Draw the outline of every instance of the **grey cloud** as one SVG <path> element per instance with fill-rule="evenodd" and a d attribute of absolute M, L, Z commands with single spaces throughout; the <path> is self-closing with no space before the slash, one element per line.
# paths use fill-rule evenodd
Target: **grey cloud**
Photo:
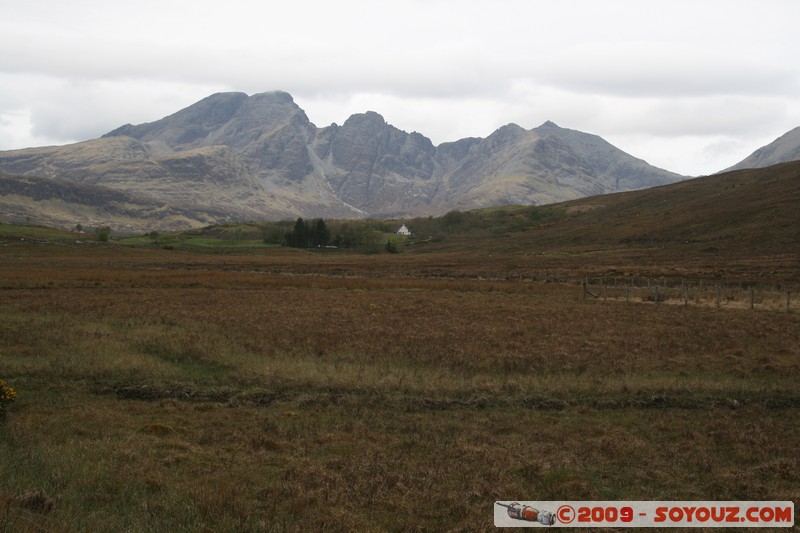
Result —
<path fill-rule="evenodd" d="M 404 130 L 421 132 L 438 143 L 468 136 L 485 136 L 509 121 L 530 129 L 547 120 L 600 135 L 647 139 L 636 145 L 649 152 L 634 155 L 655 160 L 649 153 L 687 148 L 687 135 L 700 144 L 717 142 L 706 154 L 719 154 L 737 143 L 720 141 L 720 136 L 743 138 L 757 131 L 777 136 L 800 123 L 800 67 L 796 60 L 796 25 L 800 2 L 772 0 L 762 9 L 742 0 L 676 1 L 654 5 L 628 0 L 605 3 L 583 0 L 567 3 L 403 0 L 390 4 L 345 0 L 339 2 L 269 3 L 233 0 L 223 8 L 211 1 L 112 3 L 95 0 L 76 0 L 67 4 L 30 0 L 0 3 L 0 119 L 0 146 L 43 138 L 75 141 L 97 136 L 124 123 L 156 120 L 219 90 L 257 92 L 280 89 L 290 92 L 317 126 L 343 121 L 352 113 L 373 109 Z M 29 123 L 32 131 L 7 133 Z"/>
<path fill-rule="evenodd" d="M 569 48 L 541 64 L 541 81 L 560 88 L 582 93 L 634 97 L 675 97 L 731 95 L 794 95 L 800 87 L 800 72 L 796 67 L 778 63 L 771 58 L 758 59 L 737 57 L 733 51 L 727 53 L 718 49 L 708 50 L 683 44 L 645 43 L 586 43 Z"/>

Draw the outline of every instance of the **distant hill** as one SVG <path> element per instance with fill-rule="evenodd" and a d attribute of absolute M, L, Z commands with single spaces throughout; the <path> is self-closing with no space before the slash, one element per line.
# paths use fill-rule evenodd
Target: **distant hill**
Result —
<path fill-rule="evenodd" d="M 692 258 L 725 269 L 725 257 L 735 256 L 739 258 L 766 256 L 777 258 L 790 265 L 791 279 L 800 279 L 800 187 L 800 160 L 760 169 L 738 170 L 644 190 L 598 196 L 537 207 L 511 207 L 465 214 L 459 224 L 465 228 L 477 228 L 461 234 L 454 232 L 439 244 L 430 246 L 431 250 L 469 248 L 490 253 L 511 253 L 522 255 L 555 252 L 562 253 L 629 249 L 640 255 L 642 262 L 658 261 L 661 256 Z M 418 231 L 425 220 L 407 221 L 411 231 Z M 756 263 L 760 269 L 772 268 L 766 263 Z M 590 261 L 603 261 L 601 253 Z M 482 221 L 470 220 L 474 215 Z"/>
<path fill-rule="evenodd" d="M 748 168 L 761 168 L 786 162 L 800 160 L 800 126 L 791 130 L 771 143 L 758 149 L 745 159 L 729 168 L 726 171 L 743 169 Z"/>
<path fill-rule="evenodd" d="M 386 123 L 382 116 L 374 112 L 353 115 L 342 124 L 317 128 L 286 92 L 271 92 L 249 96 L 243 93 L 217 93 L 160 120 L 140 125 L 125 125 L 97 139 L 71 145 L 0 152 L 0 171 L 15 175 L 34 176 L 105 187 L 143 197 L 204 218 L 211 211 L 223 212 L 226 218 L 254 220 L 320 216 L 342 218 L 435 215 L 450 211 L 511 204 L 544 204 L 612 192 L 632 190 L 679 181 L 684 177 L 652 166 L 620 150 L 595 135 L 563 128 L 549 122 L 529 131 L 510 123 L 485 138 L 470 138 L 435 146 L 424 134 L 404 132 Z"/>

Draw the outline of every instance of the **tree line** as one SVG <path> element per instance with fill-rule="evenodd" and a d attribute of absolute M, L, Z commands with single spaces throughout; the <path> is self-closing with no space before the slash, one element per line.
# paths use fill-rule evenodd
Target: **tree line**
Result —
<path fill-rule="evenodd" d="M 318 248 L 328 246 L 331 238 L 331 233 L 323 219 L 319 218 L 309 222 L 299 217 L 296 221 L 292 230 L 287 232 L 284 239 L 287 246 L 298 248 Z"/>
<path fill-rule="evenodd" d="M 377 253 L 383 250 L 392 253 L 399 252 L 397 239 L 386 239 L 386 234 L 395 232 L 401 221 L 374 219 L 325 221 L 320 218 L 307 220 L 300 217 L 294 223 L 287 221 L 266 222 L 260 224 L 264 242 L 299 248 L 316 248 L 330 246 L 349 249 L 357 248 L 369 253 Z M 450 236 L 472 233 L 483 233 L 502 234 L 523 231 L 559 220 L 566 215 L 562 208 L 547 206 L 535 207 L 508 206 L 489 209 L 463 212 L 455 210 L 438 217 L 429 216 L 404 219 L 415 235 L 408 241 L 437 242 Z"/>
<path fill-rule="evenodd" d="M 389 239 L 384 246 L 382 242 L 385 233 L 393 231 L 387 222 L 378 222 L 376 226 L 367 221 L 338 223 L 333 223 L 334 230 L 322 219 L 305 220 L 301 217 L 296 220 L 291 230 L 285 231 L 282 236 L 282 244 L 289 247 L 300 248 L 323 248 L 329 246 L 340 248 L 360 248 L 369 253 L 378 253 L 382 248 L 391 253 L 399 253 L 396 244 Z M 265 229 L 264 236 L 264 242 L 275 242 L 275 233 Z"/>

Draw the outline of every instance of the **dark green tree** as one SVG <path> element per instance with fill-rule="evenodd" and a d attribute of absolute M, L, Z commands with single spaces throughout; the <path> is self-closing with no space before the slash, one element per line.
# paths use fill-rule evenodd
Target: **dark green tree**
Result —
<path fill-rule="evenodd" d="M 351 223 L 346 223 L 341 225 L 337 233 L 335 241 L 338 241 L 337 247 L 346 248 L 354 248 L 360 243 L 359 230 Z"/>
<path fill-rule="evenodd" d="M 287 246 L 299 248 L 307 248 L 309 245 L 309 228 L 307 222 L 302 219 L 300 216 L 296 221 L 292 231 L 286 234 L 286 242 Z"/>
<path fill-rule="evenodd" d="M 100 242 L 107 243 L 110 238 L 111 230 L 109 226 L 105 226 L 97 229 L 97 237 Z"/>
<path fill-rule="evenodd" d="M 287 246 L 299 248 L 318 247 L 324 247 L 329 244 L 331 237 L 331 233 L 323 219 L 315 219 L 309 223 L 301 218 L 298 218 L 294 225 L 293 229 L 285 234 L 285 242 Z"/>
<path fill-rule="evenodd" d="M 311 243 L 313 247 L 323 247 L 327 246 L 330 240 L 330 232 L 326 224 L 323 219 L 315 219 L 312 223 L 310 231 Z"/>

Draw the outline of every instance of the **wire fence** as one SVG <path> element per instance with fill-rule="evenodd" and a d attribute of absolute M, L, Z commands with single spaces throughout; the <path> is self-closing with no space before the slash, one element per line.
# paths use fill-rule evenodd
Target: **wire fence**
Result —
<path fill-rule="evenodd" d="M 654 280 L 646 278 L 632 278 L 623 280 L 600 278 L 584 278 L 581 282 L 581 296 L 583 300 L 611 300 L 668 305 L 699 306 L 733 309 L 766 310 L 791 312 L 793 305 L 793 291 L 785 284 L 764 284 L 744 282 L 733 283 L 678 280 Z"/>
<path fill-rule="evenodd" d="M 580 277 L 573 275 L 540 271 L 497 271 L 466 269 L 451 265 L 410 268 L 397 267 L 393 268 L 355 269 L 350 265 L 321 265 L 316 267 L 293 265 L 251 266 L 245 268 L 227 267 L 222 269 L 254 271 L 272 275 L 318 277 L 348 279 L 435 280 L 478 282 L 544 283 L 580 287 L 580 298 L 586 301 L 594 300 L 673 305 L 715 307 L 719 309 L 755 309 L 792 312 L 796 306 L 797 284 L 741 281 L 729 282 L 679 278 L 625 277 Z"/>

